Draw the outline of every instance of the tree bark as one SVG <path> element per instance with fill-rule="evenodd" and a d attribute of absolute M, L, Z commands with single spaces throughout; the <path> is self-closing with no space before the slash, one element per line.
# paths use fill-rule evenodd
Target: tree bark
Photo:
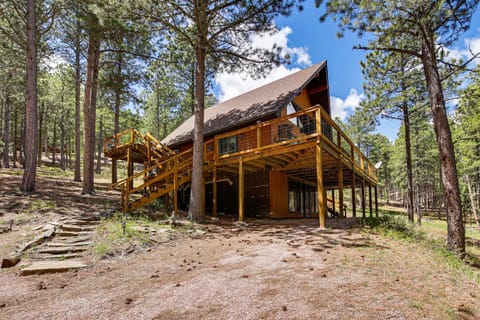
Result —
<path fill-rule="evenodd" d="M 196 57 L 195 82 L 196 82 L 195 91 L 194 120 L 194 130 L 192 176 L 189 210 L 189 216 L 192 220 L 199 221 L 203 220 L 204 215 L 203 200 L 204 187 L 203 178 L 203 169 L 204 115 L 204 107 L 205 103 L 204 99 L 205 89 L 205 70 L 206 48 L 206 21 L 204 8 L 196 8 L 198 18 L 197 23 L 198 32 L 196 42 L 196 49 L 195 47 Z"/>
<path fill-rule="evenodd" d="M 37 50 L 36 17 L 36 0 L 27 0 L 26 17 L 27 40 L 26 55 L 26 72 L 25 123 L 25 167 L 21 187 L 21 191 L 26 192 L 33 192 L 35 187 L 37 153 L 38 149 L 37 128 Z"/>
<path fill-rule="evenodd" d="M 84 107 L 84 139 L 83 184 L 82 193 L 94 193 L 94 171 L 95 141 L 96 107 L 96 98 L 98 86 L 99 57 L 100 55 L 100 41 L 99 22 L 97 17 L 93 15 L 92 16 L 91 24 L 89 32 L 89 43 L 87 65 L 87 72 L 85 88 Z"/>
<path fill-rule="evenodd" d="M 77 26 L 75 38 L 75 152 L 74 175 L 74 181 L 81 182 L 80 156 L 81 150 L 81 123 L 80 114 L 81 110 L 80 101 L 81 79 L 81 70 L 80 59 L 81 49 L 80 36 L 81 28 L 79 20 L 77 16 Z"/>
<path fill-rule="evenodd" d="M 64 121 L 65 123 L 65 117 L 63 111 L 61 115 L 60 126 L 60 165 L 62 170 L 65 171 L 66 169 L 66 161 L 65 142 L 65 126 Z"/>
<path fill-rule="evenodd" d="M 446 213 L 448 238 L 448 248 L 462 257 L 465 253 L 465 232 L 463 222 L 462 210 L 454 150 L 449 123 L 447 117 L 441 81 L 438 70 L 433 35 L 434 33 L 425 26 L 422 26 L 422 62 L 427 85 L 434 126 L 440 159 L 442 179 L 447 209 Z"/>
<path fill-rule="evenodd" d="M 17 138 L 18 132 L 18 109 L 16 106 L 14 109 L 14 125 L 13 144 L 13 167 L 16 168 L 17 168 L 17 156 L 18 140 L 18 136 Z"/>
<path fill-rule="evenodd" d="M 120 116 L 121 98 L 123 83 L 115 86 L 115 96 L 114 119 L 114 135 L 118 134 L 120 130 L 119 120 Z M 112 183 L 116 183 L 118 179 L 117 166 L 117 161 L 113 159 L 112 164 Z M 122 74 L 122 55 L 118 53 L 117 70 L 117 78 L 121 80 Z"/>
<path fill-rule="evenodd" d="M 4 141 L 3 160 L 3 164 L 5 168 L 9 168 L 9 156 L 10 134 L 10 113 L 11 105 L 10 98 L 7 94 L 4 112 Z"/>
<path fill-rule="evenodd" d="M 41 103 L 40 111 L 38 117 L 38 145 L 37 162 L 40 167 L 42 163 L 42 154 L 43 138 L 42 129 L 43 131 L 43 122 L 45 106 L 45 102 L 43 100 Z M 45 153 L 47 153 L 47 149 L 45 149 Z"/>
<path fill-rule="evenodd" d="M 411 142 L 410 122 L 408 106 L 405 100 L 402 105 L 404 128 L 405 126 L 405 145 L 406 161 L 407 183 L 407 203 L 408 221 L 412 223 L 414 222 L 414 207 L 413 182 L 412 165 Z"/>
<path fill-rule="evenodd" d="M 52 147 L 52 164 L 55 165 L 56 163 L 56 150 L 57 132 L 57 117 L 55 116 L 53 120 L 54 122 L 53 130 Z M 48 142 L 46 145 L 48 151 Z"/>
<path fill-rule="evenodd" d="M 101 172 L 101 154 L 102 150 L 103 132 L 103 118 L 104 117 L 100 116 L 99 131 L 99 137 L 97 145 L 97 155 L 96 170 L 95 170 L 97 174 L 100 174 Z"/>

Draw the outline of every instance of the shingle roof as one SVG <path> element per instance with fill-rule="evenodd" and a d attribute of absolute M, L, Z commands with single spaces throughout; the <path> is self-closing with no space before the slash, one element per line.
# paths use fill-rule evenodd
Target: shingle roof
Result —
<path fill-rule="evenodd" d="M 300 92 L 325 66 L 326 62 L 324 61 L 320 63 L 255 89 L 213 106 L 205 109 L 204 122 L 204 136 L 226 131 L 231 128 L 237 127 L 245 123 L 251 123 L 262 118 L 275 114 L 295 98 Z M 161 141 L 162 143 L 172 147 L 193 140 L 194 117 L 192 116 Z"/>

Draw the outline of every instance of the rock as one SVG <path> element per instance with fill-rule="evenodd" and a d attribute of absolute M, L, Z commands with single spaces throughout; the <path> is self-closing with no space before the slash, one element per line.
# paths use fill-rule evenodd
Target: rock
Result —
<path fill-rule="evenodd" d="M 190 237 L 195 238 L 200 238 L 206 234 L 206 231 L 195 229 L 197 230 L 191 230 L 191 233 L 190 230 L 188 230 Z"/>
<path fill-rule="evenodd" d="M 14 266 L 18 264 L 21 260 L 20 258 L 3 258 L 1 264 L 1 268 L 9 268 Z"/>
<path fill-rule="evenodd" d="M 248 224 L 243 221 L 237 221 L 232 224 L 238 227 L 243 227 L 243 228 L 248 226 Z"/>
<path fill-rule="evenodd" d="M 75 270 L 87 267 L 87 265 L 81 261 L 75 260 L 68 260 L 66 261 L 47 261 L 37 262 L 25 268 L 20 270 L 20 275 L 23 276 L 35 274 L 41 274 L 50 273 L 65 272 L 71 270 Z"/>
<path fill-rule="evenodd" d="M 146 233 L 150 233 L 152 231 L 149 227 L 141 226 L 132 226 L 130 227 L 129 228 L 129 229 L 134 231 Z"/>

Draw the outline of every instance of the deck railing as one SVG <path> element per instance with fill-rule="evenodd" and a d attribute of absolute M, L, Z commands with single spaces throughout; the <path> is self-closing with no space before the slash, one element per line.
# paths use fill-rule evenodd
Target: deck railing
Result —
<path fill-rule="evenodd" d="M 282 145 L 292 145 L 306 142 L 314 140 L 320 136 L 321 140 L 345 160 L 356 167 L 359 170 L 376 180 L 377 178 L 377 170 L 368 159 L 331 118 L 328 114 L 320 105 L 302 111 L 268 121 L 262 122 L 243 128 L 215 136 L 213 148 L 216 160 L 224 160 L 232 158 L 237 158 L 249 154 L 262 152 L 276 147 Z M 237 146 L 225 152 L 220 150 L 225 141 L 230 142 Z M 317 112 L 321 120 L 321 128 L 320 133 L 317 133 L 316 124 Z"/>

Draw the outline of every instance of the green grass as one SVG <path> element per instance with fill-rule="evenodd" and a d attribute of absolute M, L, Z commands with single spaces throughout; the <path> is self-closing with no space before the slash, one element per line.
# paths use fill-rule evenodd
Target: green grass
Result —
<path fill-rule="evenodd" d="M 134 229 L 135 226 L 147 226 L 152 229 L 169 228 L 171 227 L 160 222 L 156 222 L 145 216 L 135 216 L 135 220 L 126 220 L 122 214 L 118 213 L 114 217 L 102 221 L 96 232 L 93 249 L 93 254 L 98 257 L 104 257 L 110 255 L 114 255 L 119 253 L 131 246 L 148 246 L 151 242 L 149 234 Z M 123 227 L 123 221 L 125 221 L 125 231 Z"/>
<path fill-rule="evenodd" d="M 443 261 L 452 269 L 468 275 L 473 280 L 480 284 L 480 251 L 478 247 L 471 246 L 467 246 L 466 251 L 466 256 L 462 259 L 448 249 L 445 244 L 447 236 L 446 222 L 430 218 L 422 222 L 422 226 L 409 224 L 406 215 L 396 211 L 380 209 L 378 218 L 367 218 L 363 219 L 364 223 L 372 230 L 395 240 L 411 242 L 417 243 L 431 250 L 439 260 Z M 476 230 L 468 230 L 467 235 L 473 239 L 478 239 L 480 233 Z"/>

